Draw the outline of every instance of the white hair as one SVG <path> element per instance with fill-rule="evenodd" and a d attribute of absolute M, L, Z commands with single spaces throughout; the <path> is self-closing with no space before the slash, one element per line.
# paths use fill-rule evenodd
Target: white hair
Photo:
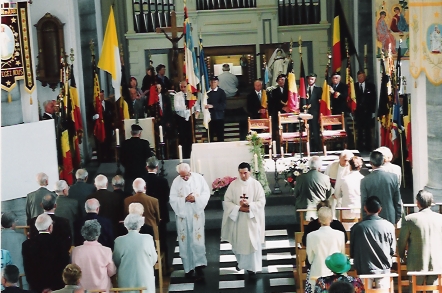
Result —
<path fill-rule="evenodd" d="M 54 188 L 55 193 L 60 194 L 58 193 L 63 193 L 64 190 L 68 188 L 68 185 L 66 181 L 64 180 L 60 180 L 56 182 Z"/>
<path fill-rule="evenodd" d="M 177 173 L 180 173 L 182 171 L 190 172 L 191 169 L 189 164 L 185 163 L 181 163 L 177 165 L 176 168 Z"/>
<path fill-rule="evenodd" d="M 52 223 L 53 222 L 51 217 L 47 214 L 40 214 L 37 218 L 35 224 L 37 230 L 40 231 L 46 231 Z"/>
<path fill-rule="evenodd" d="M 146 187 L 146 185 L 145 181 L 141 178 L 136 178 L 133 182 L 132 186 L 134 191 L 137 192 L 144 192 Z"/>
<path fill-rule="evenodd" d="M 129 212 L 129 214 L 137 214 L 141 216 L 143 215 L 144 211 L 144 207 L 141 203 L 135 202 L 133 203 L 131 203 L 128 208 Z"/>
<path fill-rule="evenodd" d="M 41 172 L 36 175 L 36 179 L 40 186 L 47 186 L 48 184 L 48 175 L 42 172 Z"/>
<path fill-rule="evenodd" d="M 139 230 L 143 225 L 145 220 L 143 219 L 145 218 L 137 214 L 128 214 L 124 220 L 124 226 L 125 226 L 127 230 Z"/>
<path fill-rule="evenodd" d="M 94 182 L 97 189 L 106 189 L 107 187 L 108 181 L 107 177 L 101 174 L 100 174 L 96 176 Z"/>
<path fill-rule="evenodd" d="M 322 166 L 322 161 L 320 157 L 318 156 L 312 156 L 308 164 L 311 169 L 321 170 L 320 169 Z"/>
<path fill-rule="evenodd" d="M 380 147 L 375 150 L 381 153 L 382 153 L 385 162 L 390 162 L 392 160 L 393 156 L 392 152 L 391 152 L 390 148 L 383 146 Z"/>
<path fill-rule="evenodd" d="M 341 159 L 342 157 L 346 159 L 344 160 L 348 160 L 347 161 L 351 159 L 354 155 L 350 150 L 343 150 L 340 155 Z"/>
<path fill-rule="evenodd" d="M 99 201 L 95 198 L 90 198 L 92 199 L 88 199 L 85 203 L 85 210 L 87 213 L 92 212 L 96 212 L 100 205 Z"/>
<path fill-rule="evenodd" d="M 331 222 L 333 218 L 332 211 L 329 207 L 323 207 L 318 210 L 318 220 L 321 224 L 322 225 L 329 225 Z"/>
<path fill-rule="evenodd" d="M 112 178 L 112 186 L 117 187 L 123 188 L 125 183 L 125 181 L 123 177 L 124 176 L 118 175 L 117 175 Z"/>
<path fill-rule="evenodd" d="M 86 169 L 79 169 L 77 170 L 75 175 L 77 180 L 81 180 L 85 181 L 88 176 L 88 173 Z"/>

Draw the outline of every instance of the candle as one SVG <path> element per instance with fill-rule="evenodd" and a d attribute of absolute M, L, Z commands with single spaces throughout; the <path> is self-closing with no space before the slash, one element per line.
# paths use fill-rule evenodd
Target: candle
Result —
<path fill-rule="evenodd" d="M 269 157 L 271 160 L 272 156 L 272 150 L 273 149 L 269 148 Z"/>
<path fill-rule="evenodd" d="M 281 157 L 284 157 L 284 149 L 281 145 Z"/>
<path fill-rule="evenodd" d="M 118 127 L 115 131 L 116 135 L 116 145 L 119 146 L 120 144 L 119 131 Z"/>
<path fill-rule="evenodd" d="M 365 44 L 364 47 L 364 56 L 367 56 L 367 44 Z"/>
<path fill-rule="evenodd" d="M 182 150 L 182 146 L 180 145 L 178 146 L 179 156 L 179 162 L 182 163 L 183 161 Z"/>
<path fill-rule="evenodd" d="M 258 159 L 257 154 L 254 154 L 254 165 L 255 171 L 258 171 Z"/>
<path fill-rule="evenodd" d="M 202 172 L 201 165 L 201 161 L 199 160 L 197 160 L 197 165 L 198 169 L 197 172 L 201 174 Z"/>
<path fill-rule="evenodd" d="M 272 146 L 274 153 L 275 156 L 277 154 L 276 145 L 276 141 L 274 141 L 272 142 Z"/>
<path fill-rule="evenodd" d="M 160 143 L 163 143 L 163 130 L 162 126 L 159 126 L 159 133 L 160 139 Z"/>

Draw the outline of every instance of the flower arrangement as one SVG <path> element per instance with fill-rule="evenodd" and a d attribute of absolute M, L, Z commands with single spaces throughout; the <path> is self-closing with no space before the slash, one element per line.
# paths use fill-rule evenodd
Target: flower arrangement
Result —
<path fill-rule="evenodd" d="M 251 131 L 246 137 L 248 144 L 250 147 L 250 151 L 253 155 L 257 154 L 258 166 L 258 170 L 255 170 L 255 166 L 254 162 L 249 162 L 252 168 L 251 172 L 259 171 L 257 179 L 261 184 L 263 188 L 266 195 L 269 195 L 271 192 L 267 179 L 264 166 L 264 161 L 263 141 L 256 131 Z"/>
<path fill-rule="evenodd" d="M 297 177 L 304 173 L 307 173 L 311 169 L 306 165 L 309 160 L 308 158 L 303 158 L 297 160 L 293 159 L 285 161 L 286 168 L 283 172 L 286 183 L 287 184 L 291 184 L 289 185 L 293 188 L 295 187 Z"/>
<path fill-rule="evenodd" d="M 213 181 L 212 186 L 212 191 L 214 191 L 214 195 L 216 195 L 220 197 L 222 201 L 224 198 L 224 196 L 230 183 L 237 179 L 237 177 L 234 177 L 226 176 L 222 178 L 217 178 Z"/>

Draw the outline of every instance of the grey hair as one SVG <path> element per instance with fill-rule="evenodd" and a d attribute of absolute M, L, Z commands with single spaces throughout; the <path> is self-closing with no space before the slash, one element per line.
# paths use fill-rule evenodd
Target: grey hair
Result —
<path fill-rule="evenodd" d="M 95 198 L 90 198 L 92 199 L 88 199 L 85 203 L 85 210 L 87 213 L 92 212 L 96 212 L 96 211 L 100 206 L 100 205 L 99 201 Z"/>
<path fill-rule="evenodd" d="M 36 229 L 39 231 L 43 231 L 47 230 L 52 223 L 53 223 L 52 219 L 49 215 L 45 214 L 40 214 L 37 218 L 35 224 Z"/>
<path fill-rule="evenodd" d="M 179 172 L 182 171 L 190 172 L 191 169 L 189 164 L 185 163 L 181 163 L 177 165 L 176 168 L 177 173 L 181 173 Z"/>
<path fill-rule="evenodd" d="M 86 169 L 79 169 L 77 170 L 75 175 L 77 180 L 81 180 L 85 181 L 88 176 L 88 173 Z"/>
<path fill-rule="evenodd" d="M 16 214 L 13 212 L 5 212 L 1 217 L 1 226 L 4 228 L 11 228 L 15 222 L 17 218 Z"/>
<path fill-rule="evenodd" d="M 141 178 L 136 178 L 133 182 L 132 186 L 134 191 L 137 192 L 144 192 L 146 187 L 146 182 Z"/>
<path fill-rule="evenodd" d="M 141 216 L 143 215 L 144 211 L 144 207 L 141 203 L 135 202 L 133 203 L 131 203 L 128 208 L 129 214 L 137 214 Z"/>
<path fill-rule="evenodd" d="M 383 146 L 382 146 L 378 148 L 374 151 L 377 151 L 383 154 L 384 160 L 386 162 L 390 162 L 392 160 L 393 156 L 392 152 L 391 152 L 390 148 Z"/>
<path fill-rule="evenodd" d="M 141 130 L 134 130 L 130 132 L 132 136 L 136 136 L 140 134 L 141 132 Z"/>
<path fill-rule="evenodd" d="M 333 218 L 332 212 L 331 208 L 327 207 L 323 207 L 318 210 L 318 220 L 321 224 L 322 225 L 329 225 L 331 222 Z"/>
<path fill-rule="evenodd" d="M 54 187 L 54 191 L 58 194 L 63 192 L 63 191 L 69 187 L 66 181 L 64 180 L 60 180 L 56 182 Z"/>
<path fill-rule="evenodd" d="M 343 150 L 340 155 L 340 157 L 344 157 L 347 161 L 351 159 L 354 155 L 350 150 Z"/>
<path fill-rule="evenodd" d="M 312 169 L 320 170 L 320 169 L 322 166 L 322 161 L 320 157 L 318 156 L 312 156 L 309 162 L 308 161 L 308 166 Z"/>
<path fill-rule="evenodd" d="M 103 189 L 107 188 L 108 181 L 107 177 L 101 174 L 100 174 L 96 176 L 94 182 L 97 189 Z"/>
<path fill-rule="evenodd" d="M 99 222 L 95 219 L 91 220 L 86 220 L 81 230 L 81 234 L 86 241 L 95 241 L 99 238 L 101 231 L 101 226 Z"/>
<path fill-rule="evenodd" d="M 45 108 L 49 103 L 53 103 L 53 101 L 51 100 L 47 100 L 43 102 L 43 107 Z"/>
<path fill-rule="evenodd" d="M 112 186 L 117 187 L 123 188 L 125 184 L 125 180 L 124 180 L 123 176 L 119 175 L 117 175 L 112 178 Z"/>
<path fill-rule="evenodd" d="M 431 206 L 433 202 L 433 194 L 430 192 L 424 190 L 420 190 L 416 196 L 416 199 L 419 204 L 422 208 L 427 208 Z"/>
<path fill-rule="evenodd" d="M 48 175 L 42 172 L 41 172 L 36 175 L 36 179 L 40 186 L 44 186 L 48 185 Z"/>
<path fill-rule="evenodd" d="M 150 157 L 149 157 L 146 163 L 147 163 L 148 170 L 149 169 L 154 169 L 158 167 L 159 163 L 158 159 L 154 156 Z"/>
<path fill-rule="evenodd" d="M 132 230 L 138 230 L 143 226 L 144 222 L 144 217 L 141 216 L 137 214 L 128 214 L 125 219 L 124 222 L 124 226 L 125 226 L 127 230 L 131 231 Z"/>

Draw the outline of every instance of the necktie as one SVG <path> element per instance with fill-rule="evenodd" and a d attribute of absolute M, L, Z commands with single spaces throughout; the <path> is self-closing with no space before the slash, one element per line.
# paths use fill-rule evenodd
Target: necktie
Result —
<path fill-rule="evenodd" d="M 312 88 L 311 85 L 309 88 L 309 92 L 308 93 L 310 98 L 312 93 Z"/>
<path fill-rule="evenodd" d="M 360 90 L 363 94 L 363 88 L 361 83 L 360 86 Z"/>

